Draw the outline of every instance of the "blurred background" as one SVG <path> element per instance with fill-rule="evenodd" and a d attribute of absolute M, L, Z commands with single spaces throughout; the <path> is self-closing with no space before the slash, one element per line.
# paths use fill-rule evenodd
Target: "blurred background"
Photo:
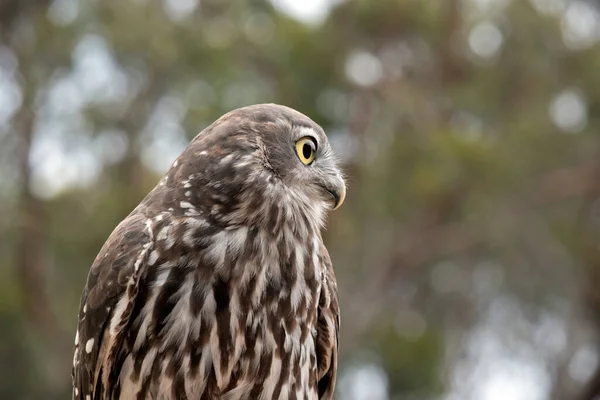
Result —
<path fill-rule="evenodd" d="M 353 400 L 592 400 L 600 397 L 600 1 L 568 0 L 57 0 L 1 0 L 0 9 L 0 399 L 64 399 L 70 397 L 70 372 L 79 298 L 90 265 L 107 236 L 154 185 L 191 138 L 226 111 L 253 103 L 276 102 L 299 109 L 324 127 L 350 178 L 347 203 L 332 215 L 325 236 L 337 272 L 342 307 L 341 352 L 338 398 Z"/>

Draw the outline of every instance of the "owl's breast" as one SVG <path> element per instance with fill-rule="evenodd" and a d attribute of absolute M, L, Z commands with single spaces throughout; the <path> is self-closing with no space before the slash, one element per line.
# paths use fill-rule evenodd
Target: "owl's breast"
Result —
<path fill-rule="evenodd" d="M 194 242 L 199 234 L 187 232 L 188 249 L 177 251 L 177 262 L 168 262 L 154 255 L 154 265 L 142 294 L 145 302 L 138 307 L 139 313 L 132 323 L 125 348 L 129 349 L 119 375 L 122 398 L 136 398 L 140 393 L 152 398 L 199 398 L 204 394 L 227 395 L 227 399 L 277 398 L 281 395 L 295 393 L 298 398 L 317 398 L 316 327 L 318 300 L 321 286 L 317 252 L 320 238 L 315 238 L 302 245 L 281 235 L 278 240 L 268 240 L 261 233 L 250 228 L 239 228 L 238 230 L 222 231 Z M 158 238 L 168 244 L 170 232 L 159 234 Z M 203 230 L 203 223 L 186 223 Z M 179 228 L 170 226 L 171 232 Z M 203 245 L 194 249 L 197 242 Z"/>

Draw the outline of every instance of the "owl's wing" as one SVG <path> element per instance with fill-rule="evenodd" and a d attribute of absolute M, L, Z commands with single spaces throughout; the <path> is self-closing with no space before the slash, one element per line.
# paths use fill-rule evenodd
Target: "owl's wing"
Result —
<path fill-rule="evenodd" d="M 152 243 L 150 235 L 150 227 L 146 225 L 146 218 L 138 214 L 132 214 L 117 226 L 98 254 L 90 270 L 86 285 L 83 291 L 80 305 L 73 363 L 73 398 L 78 400 L 107 399 L 111 396 L 112 387 L 119 377 L 108 375 L 115 374 L 114 362 L 118 362 L 117 356 L 129 323 L 138 289 L 139 279 L 146 266 Z M 110 371 L 103 371 L 104 367 Z"/>
<path fill-rule="evenodd" d="M 340 325 L 338 296 L 337 285 L 334 272 L 328 252 L 322 245 L 320 255 L 324 269 L 322 287 L 319 300 L 317 320 L 317 343 L 316 348 L 318 388 L 319 399 L 332 399 L 333 397 L 337 373 L 338 343 L 339 323 Z"/>

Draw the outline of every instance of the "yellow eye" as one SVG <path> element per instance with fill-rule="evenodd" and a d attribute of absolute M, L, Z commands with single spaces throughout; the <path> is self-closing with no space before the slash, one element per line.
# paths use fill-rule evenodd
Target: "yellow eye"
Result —
<path fill-rule="evenodd" d="M 303 164 L 307 165 L 311 164 L 314 159 L 316 151 L 316 145 L 315 140 L 309 137 L 305 137 L 300 139 L 296 142 L 296 151 L 298 156 Z"/>

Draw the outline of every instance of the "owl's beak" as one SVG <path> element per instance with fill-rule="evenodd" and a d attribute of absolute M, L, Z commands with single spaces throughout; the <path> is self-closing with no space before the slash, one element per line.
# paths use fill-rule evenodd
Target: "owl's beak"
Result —
<path fill-rule="evenodd" d="M 325 187 L 326 191 L 332 196 L 333 200 L 333 206 L 332 210 L 336 210 L 341 206 L 345 199 L 346 195 L 346 187 L 344 181 L 340 177 L 336 177 L 336 179 L 329 182 Z"/>

